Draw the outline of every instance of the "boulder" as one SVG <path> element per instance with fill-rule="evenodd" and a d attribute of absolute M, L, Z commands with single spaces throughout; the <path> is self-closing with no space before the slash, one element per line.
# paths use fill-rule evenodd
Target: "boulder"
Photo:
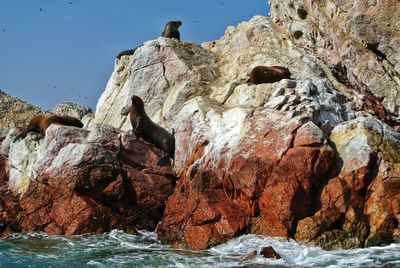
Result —
<path fill-rule="evenodd" d="M 339 165 L 340 171 L 336 178 L 331 179 L 323 189 L 318 200 L 321 205 L 319 210 L 313 216 L 302 219 L 298 222 L 295 238 L 301 241 L 309 241 L 326 249 L 351 248 L 386 244 L 394 241 L 398 223 L 396 206 L 398 196 L 400 192 L 400 180 L 398 174 L 398 169 L 400 145 L 400 134 L 378 119 L 361 117 L 333 128 L 330 140 L 337 152 L 336 165 Z"/>
<path fill-rule="evenodd" d="M 29 118 L 39 114 L 44 113 L 43 109 L 40 108 L 19 99 L 11 96 L 0 90 L 0 138 L 5 138 L 11 128 L 21 125 L 25 125 L 29 122 Z"/>
<path fill-rule="evenodd" d="M 128 134 L 117 131 L 110 127 L 95 125 L 89 129 L 83 129 L 67 126 L 51 125 L 46 132 L 45 138 L 40 140 L 36 134 L 29 134 L 26 138 L 11 144 L 8 159 L 9 178 L 8 182 L 9 194 L 18 197 L 20 208 L 19 212 L 21 231 L 44 231 L 51 234 L 73 235 L 87 233 L 101 233 L 115 229 L 121 229 L 130 232 L 136 232 L 136 228 L 141 229 L 153 230 L 162 215 L 166 200 L 172 192 L 175 181 L 174 174 L 170 166 L 158 167 L 157 162 L 161 155 L 160 150 L 151 145 L 138 140 Z"/>
<path fill-rule="evenodd" d="M 92 109 L 88 106 L 82 106 L 77 103 L 69 102 L 63 102 L 61 103 L 56 105 L 49 113 L 61 115 L 66 115 L 78 118 L 78 119 L 82 119 L 85 115 L 90 114 L 92 113 Z"/>

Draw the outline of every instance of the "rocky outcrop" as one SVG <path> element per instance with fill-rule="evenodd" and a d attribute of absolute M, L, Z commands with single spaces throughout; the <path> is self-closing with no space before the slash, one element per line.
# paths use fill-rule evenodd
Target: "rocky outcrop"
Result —
<path fill-rule="evenodd" d="M 60 103 L 54 108 L 50 111 L 46 111 L 27 102 L 11 96 L 0 90 L 0 138 L 5 138 L 9 131 L 11 129 L 15 127 L 19 128 L 28 125 L 31 118 L 37 115 L 45 113 L 48 114 L 56 114 L 73 116 L 81 119 L 86 115 L 92 112 L 90 107 L 86 107 L 75 103 L 69 102 Z"/>
<path fill-rule="evenodd" d="M 32 105 L 26 102 L 10 96 L 4 92 L 0 90 L 0 138 L 4 138 L 7 134 L 9 130 L 13 127 L 21 125 L 26 125 L 29 121 L 29 119 L 36 115 L 45 112 L 40 108 Z"/>
<path fill-rule="evenodd" d="M 376 1 L 354 1 L 350 3 L 346 1 L 316 1 L 296 0 L 291 2 L 270 0 L 271 6 L 271 16 L 275 25 L 289 37 L 294 42 L 296 46 L 303 49 L 313 56 L 328 75 L 332 75 L 341 84 L 336 89 L 361 103 L 361 108 L 369 111 L 384 122 L 396 127 L 400 125 L 399 117 L 400 111 L 400 81 L 399 77 L 400 71 L 400 26 L 398 22 L 400 18 L 400 3 L 388 0 Z"/>
<path fill-rule="evenodd" d="M 18 197 L 10 192 L 8 188 L 8 178 L 9 176 L 7 168 L 8 164 L 8 160 L 6 156 L 0 154 L 0 237 L 6 236 L 14 232 L 20 232 L 21 230 L 19 221 L 20 217 L 19 213 L 21 210 L 19 203 Z M 2 141 L 0 138 L 0 149 L 2 149 Z"/>
<path fill-rule="evenodd" d="M 274 259 L 281 259 L 281 256 L 275 251 L 273 247 L 269 246 L 261 248 L 261 249 L 259 254 L 265 258 Z M 257 257 L 258 252 L 256 251 L 258 250 L 254 250 L 243 258 L 241 259 L 239 263 L 245 263 Z"/>
<path fill-rule="evenodd" d="M 215 245 L 246 232 L 272 236 L 295 237 L 299 240 L 313 242 L 326 248 L 343 247 L 358 247 L 392 241 L 397 231 L 397 187 L 392 191 L 386 206 L 378 209 L 379 218 L 370 215 L 387 193 L 379 178 L 383 176 L 377 171 L 381 165 L 397 167 L 398 159 L 391 153 L 383 153 L 383 148 L 396 148 L 399 138 L 386 122 L 396 127 L 397 111 L 388 109 L 389 99 L 380 106 L 374 101 L 370 82 L 381 77 L 379 73 L 367 72 L 368 79 L 348 67 L 339 59 L 335 68 L 303 44 L 299 36 L 292 33 L 287 21 L 280 20 L 274 14 L 273 20 L 258 16 L 235 27 L 228 27 L 223 38 L 200 46 L 162 38 L 145 43 L 133 56 L 124 56 L 116 62 L 116 68 L 97 106 L 95 121 L 123 129 L 129 129 L 129 123 L 121 113 L 129 104 L 129 97 L 134 94 L 144 98 L 147 112 L 155 122 L 175 131 L 176 147 L 174 167 L 179 180 L 173 193 L 168 200 L 163 217 L 156 230 L 162 242 L 178 247 L 201 249 Z M 246 84 L 250 70 L 256 65 L 277 65 L 289 68 L 293 78 L 269 84 L 253 85 Z M 371 125 L 385 129 L 385 145 L 372 145 L 368 140 L 340 145 L 346 138 L 335 138 L 341 130 L 355 124 L 369 133 Z M 366 49 L 356 52 L 384 66 L 377 55 Z M 386 75 L 387 84 L 398 91 L 397 77 Z M 361 137 L 354 127 L 350 127 L 345 137 Z M 311 18 L 310 12 L 303 10 L 298 16 Z M 353 71 L 359 84 L 351 84 L 351 75 Z M 362 153 L 369 145 L 369 153 Z M 397 183 L 395 175 L 389 175 L 393 180 Z M 339 73 L 347 68 L 349 73 Z M 357 167 L 353 161 L 361 161 Z"/>
<path fill-rule="evenodd" d="M 66 115 L 74 117 L 81 119 L 86 115 L 92 113 L 92 109 L 88 106 L 82 106 L 76 103 L 70 102 L 62 102 L 54 107 L 50 112 L 53 114 Z"/>
<path fill-rule="evenodd" d="M 167 197 L 171 194 L 175 181 L 171 167 L 158 167 L 157 162 L 160 157 L 160 151 L 152 146 L 139 141 L 127 134 L 118 132 L 111 128 L 97 125 L 87 129 L 82 129 L 73 127 L 52 125 L 47 129 L 45 138 L 39 141 L 37 133 L 28 134 L 26 138 L 11 144 L 8 155 L 8 164 L 9 176 L 8 185 L 10 190 L 7 194 L 19 197 L 19 223 L 21 231 L 35 231 L 40 230 L 48 233 L 69 235 L 87 233 L 100 233 L 114 229 L 120 229 L 130 232 L 135 232 L 136 228 L 153 230 L 161 217 Z"/>
<path fill-rule="evenodd" d="M 340 125 L 333 130 L 330 139 L 335 145 L 338 155 L 337 164 L 340 164 L 340 173 L 323 188 L 320 197 L 321 208 L 312 216 L 299 221 L 295 237 L 299 240 L 312 241 L 316 244 L 328 248 L 350 248 L 375 245 L 391 242 L 398 231 L 397 209 L 395 205 L 400 191 L 399 169 L 398 164 L 400 160 L 400 134 L 375 118 L 359 118 Z"/>
<path fill-rule="evenodd" d="M 42 229 L 52 233 L 68 234 L 105 231 L 111 228 L 133 229 L 137 227 L 153 228 L 161 216 L 156 230 L 161 241 L 179 248 L 203 249 L 224 242 L 233 237 L 248 232 L 269 236 L 292 237 L 328 248 L 347 248 L 377 245 L 399 240 L 400 184 L 398 173 L 400 136 L 396 131 L 399 116 L 398 101 L 399 84 L 397 26 L 390 18 L 389 26 L 372 19 L 379 9 L 388 10 L 387 1 L 364 3 L 298 1 L 271 1 L 271 19 L 258 16 L 235 27 L 229 26 L 221 39 L 200 45 L 163 38 L 146 42 L 131 55 L 116 60 L 115 69 L 97 105 L 95 118 L 87 117 L 85 130 L 56 126 L 50 127 L 43 141 L 37 141 L 34 134 L 11 146 L 4 142 L 10 164 L 9 185 L 14 193 L 21 196 L 22 230 Z M 175 153 L 174 170 L 178 179 L 174 189 L 172 170 L 158 168 L 155 163 L 159 156 L 157 150 L 121 132 L 131 130 L 129 119 L 121 114 L 129 108 L 131 95 L 139 95 L 144 101 L 147 114 L 157 123 L 175 132 Z M 293 76 L 275 83 L 252 85 L 246 83 L 250 70 L 257 65 L 276 65 L 288 68 Z M 379 36 L 371 41 L 370 26 Z M 377 5 L 367 10 L 366 5 Z"/>

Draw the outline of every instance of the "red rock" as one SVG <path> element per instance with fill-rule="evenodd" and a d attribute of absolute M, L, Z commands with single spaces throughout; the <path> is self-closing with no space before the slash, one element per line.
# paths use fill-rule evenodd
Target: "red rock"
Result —
<path fill-rule="evenodd" d="M 5 156 L 0 154 L 0 237 L 5 237 L 14 232 L 20 232 L 21 228 L 19 220 L 19 214 L 21 210 L 19 203 L 18 198 L 9 191 L 8 186 L 8 170 L 7 166 L 8 164 L 8 160 Z M 0 151 L 2 144 L 0 141 Z"/>
<path fill-rule="evenodd" d="M 22 231 L 45 231 L 52 234 L 71 235 L 87 233 L 101 233 L 116 229 L 120 229 L 129 232 L 136 232 L 136 228 L 153 230 L 160 219 L 167 199 L 172 192 L 175 182 L 175 178 L 171 167 L 158 167 L 157 163 L 160 156 L 160 151 L 150 144 L 146 144 L 123 135 L 120 143 L 119 133 L 111 129 L 98 127 L 90 132 L 90 137 L 87 130 L 54 126 L 48 129 L 42 145 L 44 155 L 36 165 L 37 179 L 30 181 L 28 189 L 21 197 L 19 203 L 20 223 Z"/>
<path fill-rule="evenodd" d="M 136 215 L 136 226 L 141 229 L 154 230 L 158 222 L 162 217 L 166 202 L 168 198 L 172 193 L 174 188 L 175 179 L 172 174 L 169 168 L 169 176 L 161 174 L 166 172 L 164 166 L 164 171 L 160 174 L 155 174 L 153 169 L 147 169 L 140 171 L 130 168 L 127 169 L 129 178 L 129 187 L 126 191 L 125 198 L 128 196 L 132 196 L 133 208 Z M 159 166 L 156 166 L 155 170 L 159 170 Z"/>
<path fill-rule="evenodd" d="M 330 165 L 333 161 L 333 151 L 326 148 L 322 149 L 331 153 L 320 154 L 319 148 L 305 147 L 296 147 L 289 150 L 276 168 L 271 178 L 266 185 L 263 194 L 260 198 L 259 202 L 261 221 L 257 221 L 254 228 L 254 232 L 265 235 L 289 237 L 293 234 L 295 225 L 297 221 L 306 217 L 312 213 L 312 195 L 322 179 L 330 173 Z M 315 163 L 326 162 L 325 169 L 319 168 L 315 168 Z M 316 161 L 320 155 L 324 158 Z"/>
<path fill-rule="evenodd" d="M 400 223 L 400 194 L 396 195 L 392 201 L 392 206 L 393 212 L 398 222 Z"/>
<path fill-rule="evenodd" d="M 330 172 L 334 157 L 334 151 L 325 143 L 322 131 L 315 131 L 316 126 L 302 129 L 298 147 L 290 148 L 299 125 L 297 121 L 281 124 L 276 130 L 269 120 L 262 119 L 264 123 L 257 122 L 258 118 L 252 118 L 251 137 L 244 138 L 233 155 L 229 159 L 222 157 L 215 159 L 210 155 L 204 155 L 205 142 L 191 147 L 186 164 L 191 164 L 184 169 L 173 194 L 168 200 L 162 220 L 156 229 L 162 242 L 171 244 L 176 247 L 194 247 L 198 249 L 207 248 L 230 239 L 247 228 L 253 233 L 287 237 L 292 236 L 298 220 L 308 216 L 312 211 L 312 195 Z M 180 136 L 177 140 L 178 144 L 189 144 L 190 133 L 185 136 Z M 313 138 L 307 138 L 307 131 L 312 132 Z M 262 118 L 267 115 L 262 112 L 258 116 Z M 193 129 L 186 125 L 183 129 Z"/>
<path fill-rule="evenodd" d="M 335 207 L 342 213 L 346 212 L 350 198 L 350 193 L 347 185 L 345 181 L 337 177 L 329 180 L 328 184 L 324 188 L 321 195 L 321 210 L 324 212 L 330 210 Z"/>
<path fill-rule="evenodd" d="M 240 218 L 244 218 L 244 215 L 239 206 L 229 202 L 225 193 L 221 182 L 213 172 L 195 173 L 194 178 L 190 180 L 189 185 L 187 181 L 181 179 L 175 189 L 174 193 L 168 200 L 167 205 L 162 220 L 158 226 L 157 231 L 161 239 L 165 243 L 169 243 L 176 247 L 188 247 L 199 249 L 207 248 L 211 245 L 215 245 L 232 237 L 238 233 L 245 225 Z M 183 230 L 181 226 L 185 226 Z M 236 215 L 243 215 L 242 217 Z"/>
<path fill-rule="evenodd" d="M 368 216 L 369 220 L 370 230 L 366 243 L 367 246 L 378 245 L 385 243 L 390 243 L 392 240 L 392 234 L 394 230 L 399 228 L 398 221 L 398 211 L 396 211 L 396 205 L 400 191 L 400 173 L 388 163 L 382 161 L 379 170 L 383 171 L 374 180 L 370 186 L 369 186 L 364 210 L 364 214 Z"/>
<path fill-rule="evenodd" d="M 269 246 L 265 247 L 263 247 L 260 252 L 260 256 L 261 255 L 266 258 L 279 259 L 281 259 L 281 256 L 275 251 L 273 247 Z"/>
<path fill-rule="evenodd" d="M 376 175 L 377 155 L 376 153 L 369 153 L 367 159 L 362 157 L 358 158 L 357 157 L 353 158 L 351 162 L 352 166 L 357 167 L 357 169 L 354 169 L 349 172 L 345 172 L 341 176 L 347 183 L 349 188 L 350 188 L 355 192 L 365 191 L 368 186 L 371 182 L 374 176 Z"/>
<path fill-rule="evenodd" d="M 298 222 L 294 238 L 298 241 L 311 241 L 326 231 L 331 229 L 332 226 L 340 219 L 341 213 L 337 207 L 333 207 L 328 210 L 324 211 L 319 211 L 313 216 L 302 219 Z"/>
<path fill-rule="evenodd" d="M 184 232 L 183 230 L 185 240 L 190 248 L 197 250 L 203 249 L 213 245 L 215 245 L 219 242 L 219 238 L 218 233 L 213 226 L 209 224 L 204 224 L 206 225 L 194 226 L 189 226 L 185 227 Z"/>

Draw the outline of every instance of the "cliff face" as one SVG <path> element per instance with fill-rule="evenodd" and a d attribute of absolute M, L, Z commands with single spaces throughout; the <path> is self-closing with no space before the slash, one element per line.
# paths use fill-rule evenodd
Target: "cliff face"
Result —
<path fill-rule="evenodd" d="M 4 138 L 8 132 L 11 128 L 19 125 L 23 125 L 27 124 L 27 118 L 30 118 L 38 114 L 43 113 L 43 110 L 28 103 L 12 97 L 0 90 L 0 138 Z"/>
<path fill-rule="evenodd" d="M 15 136 L 12 131 L 3 142 L 3 153 L 9 158 L 0 158 L 1 170 L 6 170 L 8 175 L 0 177 L 5 195 L 2 201 L 5 205 L 0 207 L 3 216 L 0 220 L 0 234 L 5 235 L 13 231 L 44 231 L 48 233 L 68 235 L 87 233 L 101 233 L 115 229 L 121 229 L 130 232 L 136 232 L 136 228 L 153 230 L 160 218 L 165 205 L 165 201 L 172 192 L 175 180 L 171 167 L 158 167 L 157 163 L 160 157 L 160 152 L 152 146 L 134 139 L 131 135 L 119 132 L 108 126 L 93 125 L 84 129 L 66 126 L 51 126 L 47 129 L 45 139 L 39 139 L 36 133 L 29 134 L 26 138 L 8 145 Z M 4 187 L 4 183 L 8 184 L 9 191 Z"/>
<path fill-rule="evenodd" d="M 115 70 L 97 107 L 96 121 L 129 130 L 129 124 L 120 113 L 129 103 L 129 96 L 136 94 L 145 100 L 146 110 L 153 120 L 176 132 L 175 167 L 179 180 L 174 192 L 168 201 L 163 217 L 157 229 L 160 239 L 177 247 L 205 248 L 222 242 L 234 236 L 248 231 L 265 235 L 289 237 L 312 242 L 327 248 L 373 245 L 394 240 L 398 233 L 398 216 L 397 203 L 400 196 L 400 182 L 397 178 L 399 158 L 399 134 L 391 127 L 397 127 L 399 86 L 396 39 L 395 25 L 386 26 L 385 22 L 376 20 L 373 12 L 388 6 L 386 2 L 378 3 L 374 10 L 367 9 L 362 3 L 355 3 L 353 7 L 365 13 L 361 25 L 348 4 L 346 13 L 342 8 L 333 8 L 333 3 L 303 2 L 298 1 L 292 6 L 286 2 L 272 3 L 272 19 L 258 16 L 235 27 L 228 27 L 224 36 L 219 40 L 198 46 L 189 43 L 160 39 L 146 43 L 132 56 L 117 61 Z M 288 67 L 294 76 L 276 83 L 247 86 L 248 72 L 256 65 L 278 65 Z M 367 43 L 370 29 L 362 30 L 368 22 L 379 28 L 374 45 Z M 334 9 L 328 17 L 326 9 Z M 359 34 L 351 33 L 349 27 Z"/>
<path fill-rule="evenodd" d="M 367 110 L 382 120 L 393 126 L 399 126 L 399 108 L 400 102 L 399 95 L 400 82 L 399 78 L 400 68 L 400 26 L 399 22 L 400 14 L 400 3 L 396 1 L 385 0 L 357 1 L 316 1 L 296 0 L 289 3 L 285 1 L 271 1 L 271 16 L 273 20 L 285 33 L 289 35 L 297 46 L 321 61 L 330 71 L 337 81 L 341 83 L 341 89 L 348 96 L 352 96 L 360 101 L 363 109 Z"/>
<path fill-rule="evenodd" d="M 116 62 L 114 71 L 97 105 L 95 119 L 75 138 L 61 143 L 56 151 L 48 138 L 38 144 L 40 150 L 27 148 L 31 153 L 40 152 L 32 168 L 23 161 L 17 162 L 19 154 L 11 152 L 21 144 L 12 144 L 8 158 L 15 166 L 43 174 L 29 176 L 29 186 L 22 196 L 37 196 L 38 181 L 43 188 L 50 181 L 57 181 L 64 166 L 69 167 L 72 175 L 77 165 L 96 183 L 92 192 L 78 187 L 87 177 L 77 176 L 77 181 L 67 187 L 68 196 L 78 196 L 96 204 L 92 214 L 113 210 L 106 202 L 109 190 L 116 201 L 130 199 L 129 191 L 137 193 L 137 202 L 143 201 L 160 185 L 171 186 L 165 180 L 172 177 L 171 171 L 159 172 L 154 162 L 147 162 L 127 175 L 126 169 L 137 168 L 136 164 L 142 152 L 154 150 L 149 144 L 146 150 L 125 149 L 123 155 L 131 160 L 127 168 L 119 152 L 130 146 L 115 137 L 105 125 L 113 126 L 117 132 L 131 130 L 130 121 L 120 113 L 130 107 L 130 96 L 136 94 L 144 100 L 146 112 L 154 121 L 170 130 L 174 129 L 176 145 L 174 168 L 178 180 L 167 202 L 157 229 L 160 240 L 175 247 L 206 248 L 247 232 L 271 236 L 292 237 L 301 241 L 308 241 L 326 248 L 347 248 L 377 245 L 399 239 L 400 201 L 400 136 L 397 130 L 399 115 L 398 102 L 399 82 L 398 11 L 390 16 L 383 16 L 392 9 L 387 1 L 357 1 L 352 4 L 315 1 L 271 1 L 271 19 L 258 16 L 235 27 L 229 26 L 221 39 L 200 45 L 163 38 L 147 42 L 131 56 L 123 56 Z M 288 67 L 293 77 L 274 83 L 255 85 L 246 84 L 250 70 L 257 65 L 276 65 Z M 121 201 L 124 214 L 114 214 L 106 228 L 100 229 L 87 218 L 85 227 L 73 230 L 95 231 L 117 226 L 116 222 L 139 224 L 134 221 L 136 210 Z M 59 213 L 53 212 L 45 224 L 52 230 L 70 230 L 66 221 L 57 221 Z M 147 181 L 140 179 L 143 166 L 153 174 L 159 175 L 159 184 L 153 179 L 150 188 L 145 188 Z M 140 215 L 169 196 L 155 190 L 156 195 Z M 114 187 L 121 176 L 123 181 L 142 182 L 141 187 Z M 27 219 L 31 213 L 49 210 L 30 209 L 29 202 L 23 204 Z M 96 143 L 104 158 L 97 159 L 91 148 Z M 153 225 L 161 217 L 156 213 L 164 208 L 156 207 L 151 221 Z M 101 174 L 109 172 L 108 167 L 113 171 L 104 184 Z M 10 186 L 23 175 L 15 176 L 10 172 Z M 108 166 L 103 172 L 95 167 L 105 161 Z M 52 201 L 52 209 L 59 211 L 57 204 Z M 51 127 L 48 132 L 54 137 L 55 128 Z M 82 167 L 75 162 L 83 161 Z M 32 183 L 35 176 L 39 179 Z"/>

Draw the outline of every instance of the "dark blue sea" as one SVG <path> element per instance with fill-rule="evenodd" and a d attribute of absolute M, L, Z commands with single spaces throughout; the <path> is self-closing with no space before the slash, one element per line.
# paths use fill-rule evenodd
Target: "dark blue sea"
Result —
<path fill-rule="evenodd" d="M 0 240 L 0 267 L 258 267 L 388 267 L 400 267 L 400 244 L 392 244 L 382 247 L 374 247 L 363 249 L 328 251 L 287 240 L 250 235 L 245 235 L 213 248 L 201 251 L 181 250 L 174 250 L 169 246 L 160 244 L 154 233 L 146 232 L 141 232 L 137 235 L 131 235 L 115 229 L 109 233 L 101 235 L 85 235 L 72 237 L 52 236 L 42 233 L 16 234 L 8 238 Z M 241 262 L 242 258 L 254 250 L 258 250 L 266 246 L 271 246 L 281 255 L 283 259 L 275 260 L 258 257 L 248 262 Z"/>

